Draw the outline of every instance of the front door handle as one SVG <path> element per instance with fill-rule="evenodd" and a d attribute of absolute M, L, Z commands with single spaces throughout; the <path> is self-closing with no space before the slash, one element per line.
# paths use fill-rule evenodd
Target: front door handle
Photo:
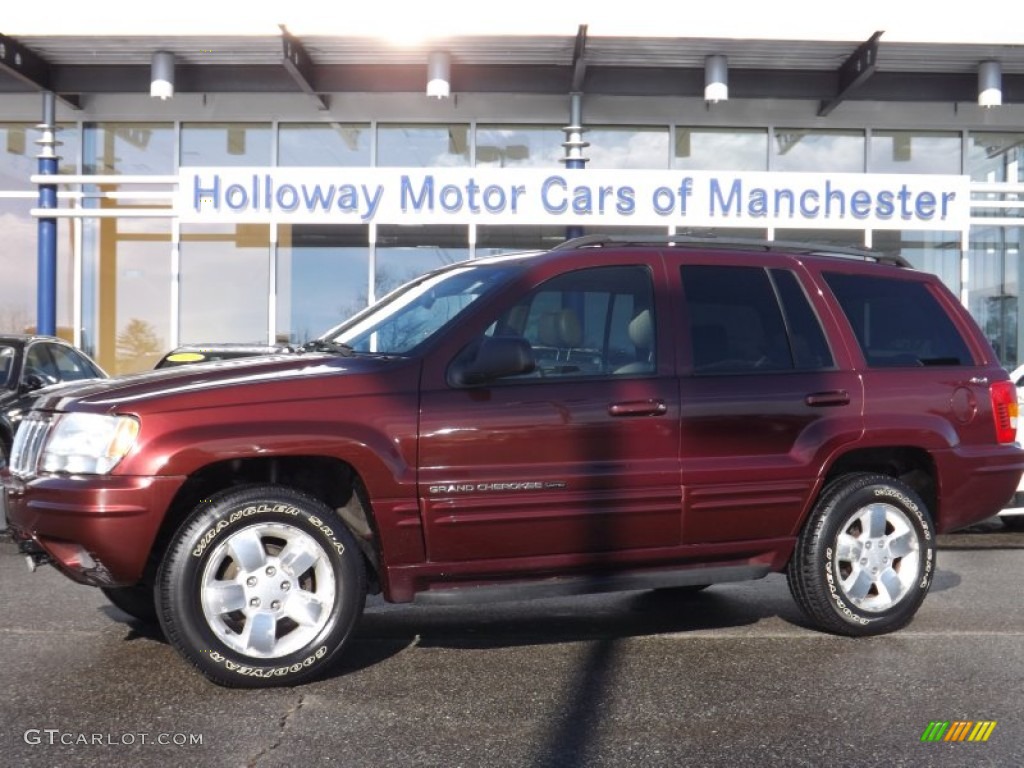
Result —
<path fill-rule="evenodd" d="M 614 403 L 609 406 L 608 411 L 611 416 L 632 416 L 661 415 L 667 413 L 667 407 L 665 401 L 658 399 L 650 399 L 639 401 L 630 401 L 618 403 Z"/>
<path fill-rule="evenodd" d="M 851 400 L 848 392 L 844 390 L 831 391 L 808 394 L 805 398 L 806 405 L 813 407 L 825 407 L 849 405 Z"/>

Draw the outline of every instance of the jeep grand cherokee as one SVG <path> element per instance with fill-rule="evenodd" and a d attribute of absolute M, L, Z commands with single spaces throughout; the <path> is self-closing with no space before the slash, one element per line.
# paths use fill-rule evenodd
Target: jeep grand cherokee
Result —
<path fill-rule="evenodd" d="M 392 602 L 450 603 L 726 582 L 786 572 L 793 597 L 815 626 L 849 636 L 887 633 L 909 623 L 936 574 L 935 535 L 990 517 L 1012 496 L 1024 467 L 1024 452 L 1015 443 L 1017 404 L 1014 387 L 971 317 L 935 276 L 910 269 L 901 259 L 824 255 L 821 247 L 688 241 L 628 242 L 592 235 L 546 252 L 471 260 L 424 275 L 322 336 L 302 353 L 173 368 L 89 384 L 40 400 L 18 433 L 5 486 L 13 535 L 33 562 L 50 562 L 75 581 L 95 585 L 130 615 L 158 619 L 169 642 L 208 678 L 238 687 L 293 684 L 323 673 L 340 656 L 372 590 Z"/>

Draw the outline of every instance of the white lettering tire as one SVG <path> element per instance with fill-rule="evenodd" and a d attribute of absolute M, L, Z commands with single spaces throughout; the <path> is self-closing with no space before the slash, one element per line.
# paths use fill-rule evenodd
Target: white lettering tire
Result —
<path fill-rule="evenodd" d="M 167 640 L 208 678 L 219 685 L 249 688 L 294 685 L 324 673 L 338 657 L 363 611 L 367 589 L 363 556 L 349 531 L 332 510 L 316 499 L 290 488 L 268 485 L 228 490 L 199 505 L 176 533 L 161 565 L 157 578 L 158 616 Z"/>
<path fill-rule="evenodd" d="M 874 635 L 894 631 L 909 623 L 927 594 L 935 569 L 935 533 L 926 506 L 917 493 L 901 481 L 880 474 L 856 473 L 837 478 L 823 490 L 799 537 L 787 574 L 791 593 L 803 612 L 820 630 L 851 636 Z"/>

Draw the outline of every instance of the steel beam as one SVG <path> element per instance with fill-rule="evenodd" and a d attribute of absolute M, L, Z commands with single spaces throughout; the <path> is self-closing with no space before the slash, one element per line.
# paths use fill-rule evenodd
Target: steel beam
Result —
<path fill-rule="evenodd" d="M 52 92 L 51 81 L 52 68 L 49 62 L 39 55 L 13 38 L 0 34 L 0 70 L 7 72 L 15 78 L 42 93 Z M 76 96 L 65 96 L 55 93 L 55 97 L 68 107 L 75 110 L 81 109 L 81 104 Z"/>
<path fill-rule="evenodd" d="M 300 40 L 289 32 L 284 25 L 279 25 L 282 33 L 283 56 L 282 63 L 284 67 L 301 89 L 317 101 L 319 110 L 326 111 L 330 108 L 325 98 L 318 93 L 313 86 L 315 65 Z"/>
<path fill-rule="evenodd" d="M 586 53 L 587 33 L 588 25 L 583 24 L 579 26 L 574 48 L 571 92 L 576 93 L 582 93 L 587 66 Z"/>
<path fill-rule="evenodd" d="M 873 75 L 876 69 L 878 50 L 878 42 L 884 31 L 876 31 L 868 40 L 861 44 L 841 66 L 838 71 L 838 92 L 831 100 L 822 102 L 818 112 L 818 116 L 827 116 L 854 91 Z"/>

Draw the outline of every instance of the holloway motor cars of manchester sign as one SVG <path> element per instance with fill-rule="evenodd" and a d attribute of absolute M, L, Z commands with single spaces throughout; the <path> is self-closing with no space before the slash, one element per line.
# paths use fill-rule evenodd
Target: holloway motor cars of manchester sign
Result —
<path fill-rule="evenodd" d="M 824 173 L 713 172 L 513 169 L 477 168 L 187 168 L 181 168 L 174 210 L 182 222 L 287 222 L 407 224 L 518 224 L 775 227 L 875 229 L 959 230 L 968 227 L 970 203 L 969 180 L 967 176 Z"/>

